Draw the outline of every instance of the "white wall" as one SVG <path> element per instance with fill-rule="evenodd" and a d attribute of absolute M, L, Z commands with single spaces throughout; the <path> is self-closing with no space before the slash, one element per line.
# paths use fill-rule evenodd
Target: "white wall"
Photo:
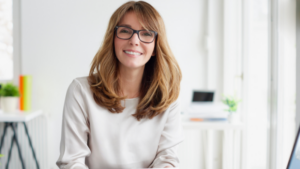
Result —
<path fill-rule="evenodd" d="M 85 1 L 63 0 L 65 1 L 53 0 L 49 1 L 21 0 L 21 74 L 30 74 L 33 76 L 32 105 L 33 109 L 41 109 L 49 115 L 50 119 L 50 126 L 51 131 L 50 135 L 49 164 L 55 168 L 55 163 L 59 154 L 59 148 L 61 125 L 61 120 L 64 101 L 67 88 L 74 78 L 88 75 L 91 62 L 96 52 L 100 46 L 105 33 L 110 16 L 116 9 L 126 1 L 122 0 L 106 1 L 93 0 Z M 169 42 L 182 70 L 183 76 L 181 87 L 180 99 L 183 107 L 187 106 L 190 101 L 192 89 L 214 88 L 221 89 L 222 82 L 218 80 L 222 69 L 217 67 L 220 63 L 217 59 L 222 57 L 222 53 L 217 50 L 222 51 L 222 45 L 216 45 L 214 48 L 214 57 L 218 62 L 216 66 L 219 72 L 213 73 L 211 77 L 206 70 L 207 57 L 207 53 L 204 48 L 204 36 L 207 30 L 207 10 L 208 0 L 188 0 L 184 1 L 178 0 L 151 0 L 150 3 L 159 11 L 165 22 Z M 215 25 L 222 25 L 222 18 L 213 17 Z M 207 79 L 209 76 L 212 83 L 216 82 L 212 87 L 208 86 Z M 215 0 L 213 3 L 220 2 Z"/>
<path fill-rule="evenodd" d="M 296 46 L 297 59 L 296 64 L 297 65 L 300 65 L 300 2 L 298 1 L 296 1 L 296 6 L 297 4 L 296 11 L 296 36 L 297 34 L 296 41 L 297 41 Z M 297 128 L 300 124 L 300 87 L 296 87 L 297 92 L 296 101 L 297 101 L 296 108 L 296 132 L 298 128 Z M 296 86 L 300 86 L 300 67 L 298 66 L 297 66 L 296 75 Z"/>

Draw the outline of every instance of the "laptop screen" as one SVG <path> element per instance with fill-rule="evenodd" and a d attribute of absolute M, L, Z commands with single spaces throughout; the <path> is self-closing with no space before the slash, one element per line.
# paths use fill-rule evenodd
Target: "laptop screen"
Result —
<path fill-rule="evenodd" d="M 300 169 L 300 126 L 298 132 L 295 142 L 291 155 L 287 169 Z"/>
<path fill-rule="evenodd" d="M 194 91 L 193 93 L 193 97 L 192 102 L 213 102 L 214 92 L 212 91 Z"/>

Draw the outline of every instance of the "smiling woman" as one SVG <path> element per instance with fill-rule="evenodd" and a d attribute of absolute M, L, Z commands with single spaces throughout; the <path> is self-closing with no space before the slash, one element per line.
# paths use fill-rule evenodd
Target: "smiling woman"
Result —
<path fill-rule="evenodd" d="M 179 168 L 179 160 L 176 153 L 178 144 L 182 142 L 184 138 L 181 125 L 180 104 L 178 100 L 181 77 L 181 71 L 175 58 L 172 53 L 167 41 L 163 20 L 157 11 L 148 3 L 141 1 L 135 2 L 131 1 L 124 4 L 116 10 L 110 19 L 103 43 L 93 60 L 89 76 L 76 78 L 69 86 L 65 100 L 62 129 L 60 156 L 56 164 L 61 168 L 67 169 L 72 168 L 116 168 L 120 169 L 131 168 Z"/>
<path fill-rule="evenodd" d="M 144 30 L 140 31 L 133 30 L 138 28 L 139 30 L 144 29 L 139 22 L 137 17 L 134 12 L 129 12 L 123 16 L 123 17 L 120 21 L 119 25 L 128 25 L 128 27 L 122 26 L 116 28 L 116 34 L 114 40 L 115 53 L 120 63 L 119 67 L 121 71 L 119 72 L 124 72 L 127 68 L 144 69 L 145 64 L 149 61 L 150 57 L 155 55 L 154 49 L 155 43 L 151 43 L 154 41 L 156 32 Z M 143 69 L 138 71 L 143 72 Z M 141 40 L 144 43 L 140 43 Z"/>
<path fill-rule="evenodd" d="M 92 65 L 88 79 L 95 97 L 95 101 L 101 106 L 105 106 L 109 111 L 119 113 L 124 109 L 119 102 L 126 98 L 136 97 L 134 93 L 138 93 L 140 100 L 135 116 L 138 120 L 147 116 L 151 118 L 163 111 L 173 102 L 178 98 L 181 78 L 181 71 L 177 62 L 169 46 L 167 41 L 164 23 L 158 12 L 148 3 L 141 1 L 139 2 L 129 2 L 117 9 L 111 18 L 106 32 L 103 44 L 92 61 Z M 141 41 L 140 31 L 137 35 L 133 30 L 143 30 L 154 31 L 156 35 L 152 42 L 146 43 Z M 124 27 L 133 29 L 130 39 L 118 38 L 118 32 L 124 32 Z M 129 77 L 123 78 L 122 73 L 124 74 L 126 71 L 130 71 L 137 75 L 135 80 Z M 141 83 L 128 84 L 123 81 L 136 81 Z M 128 86 L 132 91 L 123 90 L 119 87 L 125 88 Z M 133 52 L 139 53 L 142 55 L 129 54 Z M 120 30 L 121 25 L 123 28 Z"/>

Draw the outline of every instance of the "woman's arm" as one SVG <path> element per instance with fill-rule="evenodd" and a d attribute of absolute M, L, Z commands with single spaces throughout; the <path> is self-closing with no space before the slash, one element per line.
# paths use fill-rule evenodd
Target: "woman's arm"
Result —
<path fill-rule="evenodd" d="M 150 166 L 149 168 L 179 168 L 179 160 L 177 156 L 177 150 L 178 144 L 182 142 L 184 139 L 184 135 L 182 130 L 180 106 L 178 100 L 173 103 L 170 106 L 165 113 L 168 113 L 168 118 L 164 127 L 159 143 L 157 154 L 154 160 Z"/>
<path fill-rule="evenodd" d="M 91 154 L 91 152 L 87 144 L 88 136 L 90 132 L 86 110 L 84 106 L 84 101 L 82 96 L 81 85 L 75 78 L 70 85 L 67 91 L 63 112 L 62 129 L 60 147 L 60 154 L 59 158 L 56 163 L 59 168 L 68 169 L 74 169 L 72 168 L 81 169 L 89 169 L 85 164 L 85 157 Z"/>

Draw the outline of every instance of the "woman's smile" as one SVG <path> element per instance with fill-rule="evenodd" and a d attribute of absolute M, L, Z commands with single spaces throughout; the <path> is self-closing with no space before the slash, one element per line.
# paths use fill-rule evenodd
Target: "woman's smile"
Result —
<path fill-rule="evenodd" d="M 138 51 L 134 50 L 125 50 L 123 51 L 127 56 L 132 57 L 137 57 L 142 55 L 142 53 Z"/>

